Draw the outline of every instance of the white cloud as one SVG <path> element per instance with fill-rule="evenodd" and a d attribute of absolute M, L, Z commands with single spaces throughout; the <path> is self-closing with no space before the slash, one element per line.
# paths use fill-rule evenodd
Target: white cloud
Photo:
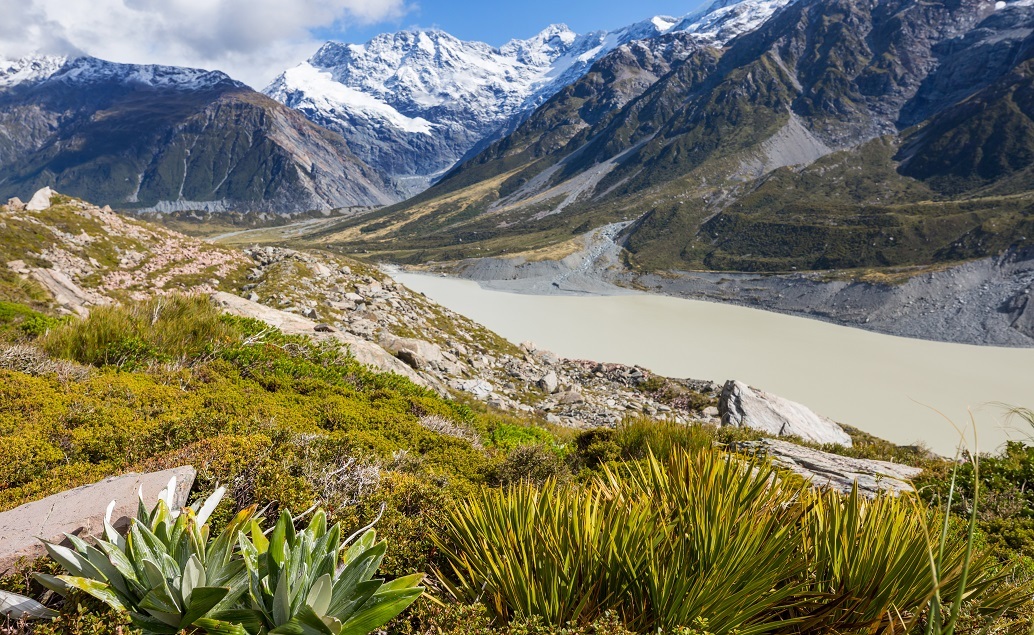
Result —
<path fill-rule="evenodd" d="M 0 0 L 0 56 L 17 57 L 33 52 L 63 54 L 84 53 L 117 62 L 173 64 L 223 70 L 259 89 L 279 72 L 309 56 L 320 43 L 311 38 L 311 28 L 365 24 L 400 18 L 412 8 L 408 0 Z"/>

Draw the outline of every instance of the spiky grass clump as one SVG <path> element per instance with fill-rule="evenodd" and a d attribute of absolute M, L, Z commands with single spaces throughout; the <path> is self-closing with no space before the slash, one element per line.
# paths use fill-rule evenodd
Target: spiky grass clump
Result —
<path fill-rule="evenodd" d="M 463 601 L 483 601 L 499 622 L 536 616 L 551 624 L 586 623 L 612 610 L 634 631 L 668 632 L 706 622 L 711 632 L 749 634 L 787 631 L 804 633 L 908 631 L 937 596 L 957 597 L 962 588 L 970 605 L 996 611 L 1024 601 L 1024 590 L 996 593 L 1004 579 L 990 558 L 974 552 L 965 531 L 946 531 L 938 538 L 927 529 L 937 517 L 910 497 L 866 499 L 856 492 L 847 497 L 780 479 L 776 469 L 764 461 L 747 462 L 711 449 L 673 451 L 664 461 L 652 455 L 645 461 L 607 470 L 584 486 L 548 482 L 539 488 L 525 483 L 506 490 L 487 490 L 450 512 L 444 536 L 438 541 L 450 565 L 440 576 L 449 590 Z"/>

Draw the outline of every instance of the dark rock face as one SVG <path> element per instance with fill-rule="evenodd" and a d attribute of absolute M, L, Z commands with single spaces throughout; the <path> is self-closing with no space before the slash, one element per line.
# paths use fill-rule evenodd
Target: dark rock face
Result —
<path fill-rule="evenodd" d="M 52 186 L 64 193 L 123 208 L 238 210 L 285 212 L 392 203 L 397 196 L 378 174 L 353 156 L 340 136 L 315 126 L 299 114 L 217 72 L 197 76 L 140 79 L 141 67 L 111 64 L 88 58 L 73 60 L 49 78 L 0 88 L 0 196 L 27 196 L 40 187 Z"/>

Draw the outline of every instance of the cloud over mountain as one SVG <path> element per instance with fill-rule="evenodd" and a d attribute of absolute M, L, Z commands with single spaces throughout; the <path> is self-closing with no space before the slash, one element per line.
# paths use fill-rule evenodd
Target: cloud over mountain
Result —
<path fill-rule="evenodd" d="M 34 52 L 57 54 L 84 53 L 109 60 L 182 65 L 221 69 L 250 84 L 261 87 L 283 68 L 285 60 L 306 58 L 319 44 L 310 34 L 313 29 L 356 24 L 367 24 L 402 16 L 410 9 L 406 0 L 92 0 L 88 2 L 61 0 L 0 0 L 0 56 L 17 57 Z"/>

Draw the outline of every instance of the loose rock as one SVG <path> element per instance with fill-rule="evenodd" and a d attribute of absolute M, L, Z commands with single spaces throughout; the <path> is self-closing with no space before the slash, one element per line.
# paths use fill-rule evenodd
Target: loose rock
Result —
<path fill-rule="evenodd" d="M 722 425 L 752 428 L 768 434 L 779 436 L 795 436 L 808 441 L 821 444 L 838 444 L 849 448 L 852 444 L 851 437 L 837 424 L 831 420 L 816 414 L 804 405 L 758 390 L 736 380 L 730 380 L 724 385 L 718 407 L 721 414 Z"/>

